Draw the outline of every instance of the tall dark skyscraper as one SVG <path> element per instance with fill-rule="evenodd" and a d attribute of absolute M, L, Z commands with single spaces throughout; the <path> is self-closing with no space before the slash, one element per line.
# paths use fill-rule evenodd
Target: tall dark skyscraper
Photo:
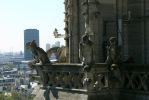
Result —
<path fill-rule="evenodd" d="M 31 60 L 33 57 L 30 49 L 26 49 L 25 46 L 26 43 L 31 41 L 34 40 L 35 40 L 35 41 L 38 47 L 39 45 L 39 30 L 35 29 L 27 29 L 25 30 L 24 31 L 24 59 L 27 60 Z"/>

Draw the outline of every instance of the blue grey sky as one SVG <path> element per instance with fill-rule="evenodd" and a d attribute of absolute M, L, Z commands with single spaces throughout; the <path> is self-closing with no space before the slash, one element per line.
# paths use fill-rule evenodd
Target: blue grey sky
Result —
<path fill-rule="evenodd" d="M 64 44 L 64 40 L 63 38 L 59 39 L 54 38 L 53 33 L 54 29 L 56 28 L 60 31 L 58 32 L 64 34 L 64 0 L 0 0 L 0 45 L 0 52 L 2 52 L 15 51 L 13 52 L 24 50 L 24 30 L 27 29 L 37 29 L 39 30 L 40 38 L 40 47 L 41 47 L 45 50 L 46 43 L 54 44 L 55 41 L 61 41 L 63 45 Z"/>

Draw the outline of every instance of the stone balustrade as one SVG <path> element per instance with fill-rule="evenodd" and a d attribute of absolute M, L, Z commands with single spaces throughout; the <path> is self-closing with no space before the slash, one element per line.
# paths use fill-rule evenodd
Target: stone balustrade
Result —
<path fill-rule="evenodd" d="M 43 84 L 47 86 L 54 87 L 59 87 L 71 89 L 78 89 L 93 90 L 97 90 L 95 91 L 105 88 L 109 87 L 108 86 L 108 72 L 106 64 L 102 63 L 98 64 L 96 64 L 92 66 L 91 70 L 88 72 L 83 71 L 83 66 L 80 64 L 54 64 L 48 65 L 50 64 L 44 65 L 34 65 L 35 69 L 36 68 L 39 75 L 41 77 L 42 83 Z M 38 77 L 36 76 L 34 75 L 34 77 Z M 35 80 L 37 79 L 35 78 L 34 78 Z"/>
<path fill-rule="evenodd" d="M 123 64 L 121 67 L 121 87 L 120 91 L 119 100 L 148 100 L 149 98 L 149 94 L 148 96 L 149 90 L 149 65 L 137 64 Z"/>
<path fill-rule="evenodd" d="M 122 85 L 121 83 L 122 87 L 121 85 L 122 89 L 123 89 L 138 91 L 149 91 L 149 65 L 144 65 L 130 64 L 126 64 L 128 65 L 124 65 L 121 67 L 121 71 L 122 83 L 121 81 Z"/>
<path fill-rule="evenodd" d="M 61 64 L 41 65 L 34 65 L 38 72 L 38 76 L 33 75 L 35 80 L 40 78 L 38 77 L 40 76 L 42 84 L 46 86 L 47 87 L 46 91 L 51 90 L 45 97 L 49 97 L 54 100 L 53 98 L 60 98 L 63 100 L 69 100 L 70 98 L 65 96 L 69 96 L 73 99 L 71 100 L 76 100 L 76 98 L 78 98 L 77 100 L 82 100 L 82 98 L 85 100 L 98 100 L 98 98 L 104 98 L 101 100 L 110 100 L 111 98 L 117 100 L 144 100 L 144 96 L 146 96 L 146 98 L 149 98 L 146 94 L 148 94 L 149 92 L 149 65 L 145 65 L 127 64 L 123 64 L 118 68 L 120 68 L 119 72 L 117 69 L 109 71 L 106 64 L 102 63 L 100 63 L 92 66 L 91 71 L 87 72 L 83 70 L 83 66 L 80 64 Z M 55 93 L 56 91 L 56 96 L 52 94 Z M 76 95 L 73 94 L 75 93 Z"/>
<path fill-rule="evenodd" d="M 41 82 L 47 86 L 54 87 L 59 87 L 73 89 L 78 89 L 95 90 L 99 90 L 105 88 L 110 88 L 110 86 L 112 83 L 111 79 L 110 78 L 112 73 L 107 70 L 106 64 L 102 63 L 98 64 L 96 64 L 92 66 L 91 70 L 88 72 L 83 71 L 83 66 L 80 64 L 61 64 L 43 65 L 34 65 L 36 68 L 39 74 L 38 76 L 36 75 L 32 76 L 34 77 L 34 80 L 40 80 Z M 126 64 L 122 64 L 124 65 L 120 66 L 120 87 L 122 90 L 126 90 L 145 91 L 149 91 L 149 65 L 144 65 Z M 38 78 L 40 77 L 41 79 Z"/>

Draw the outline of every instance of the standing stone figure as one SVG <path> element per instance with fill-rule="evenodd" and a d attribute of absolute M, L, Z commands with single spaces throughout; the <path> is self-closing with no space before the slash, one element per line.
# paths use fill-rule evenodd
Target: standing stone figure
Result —
<path fill-rule="evenodd" d="M 80 58 L 80 59 L 84 67 L 84 71 L 89 71 L 91 67 L 94 63 L 94 59 L 93 55 L 94 57 L 93 52 L 93 42 L 89 40 L 89 36 L 88 35 L 84 35 L 82 38 L 82 42 L 80 44 L 80 50 L 79 48 L 80 52 L 79 50 Z"/>
<path fill-rule="evenodd" d="M 110 43 L 110 44 L 107 49 L 107 58 L 105 62 L 110 66 L 114 65 L 117 66 L 120 62 L 121 59 L 120 54 L 120 47 L 118 47 L 117 40 L 117 38 L 115 37 L 110 37 L 109 41 Z"/>
<path fill-rule="evenodd" d="M 118 86 L 118 88 L 121 80 L 121 77 L 120 72 L 119 65 L 121 61 L 120 50 L 120 48 L 117 43 L 117 38 L 116 37 L 112 37 L 109 39 L 110 45 L 108 48 L 107 53 L 107 58 L 105 62 L 106 62 L 109 68 L 110 72 L 110 74 L 111 86 L 113 87 L 117 86 L 116 87 Z"/>

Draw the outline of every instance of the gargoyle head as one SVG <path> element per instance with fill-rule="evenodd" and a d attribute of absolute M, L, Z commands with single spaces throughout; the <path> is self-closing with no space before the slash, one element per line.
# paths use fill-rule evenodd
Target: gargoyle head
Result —
<path fill-rule="evenodd" d="M 35 40 L 34 40 L 30 42 L 27 42 L 25 46 L 27 49 L 37 47 Z"/>

